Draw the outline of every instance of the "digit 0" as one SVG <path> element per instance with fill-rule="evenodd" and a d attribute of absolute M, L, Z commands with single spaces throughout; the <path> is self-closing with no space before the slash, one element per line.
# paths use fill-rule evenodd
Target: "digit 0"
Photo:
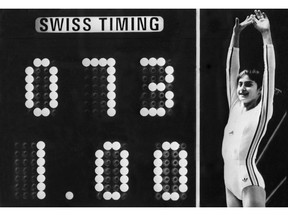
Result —
<path fill-rule="evenodd" d="M 154 186 L 155 196 L 157 200 L 163 199 L 165 201 L 170 201 L 168 200 L 176 201 L 180 199 L 186 199 L 186 193 L 188 189 L 187 182 L 188 181 L 187 174 L 188 171 L 187 168 L 188 163 L 186 159 L 188 155 L 186 149 L 185 151 L 186 146 L 183 142 L 181 145 L 175 141 L 170 143 L 165 140 L 154 152 Z"/>
<path fill-rule="evenodd" d="M 129 179 L 128 175 L 129 171 L 128 167 L 129 163 L 128 159 L 129 153 L 128 151 L 124 149 L 118 141 L 112 142 L 107 141 L 103 145 L 103 150 L 98 149 L 95 153 L 95 158 L 96 156 L 95 163 L 96 166 L 95 171 L 95 189 L 98 193 L 97 195 L 100 200 L 102 197 L 106 200 L 114 200 L 125 199 L 127 192 L 129 189 L 128 183 Z"/>
<path fill-rule="evenodd" d="M 55 110 L 58 105 L 57 99 L 58 97 L 57 91 L 58 87 L 57 83 L 58 79 L 57 75 L 58 71 L 57 67 L 51 65 L 49 59 L 45 58 L 43 59 L 35 58 L 33 62 L 33 66 L 26 67 L 25 71 L 26 75 L 25 79 L 26 83 L 25 88 L 26 92 L 25 96 L 26 100 L 25 105 L 29 110 L 33 110 L 33 114 L 37 117 L 43 116 L 45 117 L 49 116 L 51 112 Z"/>

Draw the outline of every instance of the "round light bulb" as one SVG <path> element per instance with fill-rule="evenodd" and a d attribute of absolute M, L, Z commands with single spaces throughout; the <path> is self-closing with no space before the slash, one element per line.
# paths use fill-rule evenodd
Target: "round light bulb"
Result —
<path fill-rule="evenodd" d="M 40 67 L 42 63 L 41 59 L 37 58 L 35 58 L 33 62 L 33 63 L 35 67 Z"/>
<path fill-rule="evenodd" d="M 92 58 L 91 62 L 90 62 L 93 67 L 97 67 L 99 63 L 98 59 L 96 58 Z M 88 66 L 89 66 L 89 65 L 88 64 Z"/>
<path fill-rule="evenodd" d="M 157 64 L 162 67 L 163 66 L 164 66 L 166 62 L 164 58 L 162 57 L 160 57 L 159 59 L 158 57 Z"/>
<path fill-rule="evenodd" d="M 171 66 L 167 66 L 165 69 L 166 74 L 172 74 L 174 72 L 174 68 Z"/>
<path fill-rule="evenodd" d="M 85 67 L 89 67 L 91 63 L 90 59 L 86 58 L 85 57 L 82 61 L 82 65 Z"/>
<path fill-rule="evenodd" d="M 117 150 L 116 151 L 120 149 L 121 148 L 121 144 L 117 141 L 113 142 L 112 146 L 113 150 Z"/>
<path fill-rule="evenodd" d="M 110 76 L 111 75 L 115 74 L 116 70 L 115 67 L 111 67 L 111 66 L 107 68 L 107 72 Z"/>
<path fill-rule="evenodd" d="M 113 58 L 109 58 L 107 61 L 108 66 L 114 66 L 116 64 L 116 60 Z"/>
<path fill-rule="evenodd" d="M 126 150 L 122 150 L 120 153 L 121 158 L 126 159 L 124 158 L 128 158 L 129 154 L 130 153 Z"/>
<path fill-rule="evenodd" d="M 45 67 L 49 66 L 50 62 L 50 60 L 46 58 L 42 59 L 42 60 L 41 64 Z"/>
<path fill-rule="evenodd" d="M 140 115 L 144 117 L 148 116 L 149 112 L 150 111 L 146 108 L 142 108 L 140 111 Z"/>
<path fill-rule="evenodd" d="M 156 58 L 153 57 L 149 59 L 149 65 L 153 67 L 157 64 L 157 62 Z"/>
<path fill-rule="evenodd" d="M 31 75 L 35 72 L 34 71 L 33 67 L 29 66 L 30 67 L 26 67 L 25 72 L 27 75 Z"/>
<path fill-rule="evenodd" d="M 52 66 L 49 70 L 50 74 L 52 75 L 56 75 L 58 72 L 58 68 L 54 66 Z"/>
<path fill-rule="evenodd" d="M 68 200 L 72 200 L 74 198 L 74 194 L 70 191 L 68 191 L 67 193 L 66 191 L 65 198 Z"/>
<path fill-rule="evenodd" d="M 142 58 L 140 61 L 141 66 L 146 67 L 147 66 L 149 62 L 147 58 Z"/>

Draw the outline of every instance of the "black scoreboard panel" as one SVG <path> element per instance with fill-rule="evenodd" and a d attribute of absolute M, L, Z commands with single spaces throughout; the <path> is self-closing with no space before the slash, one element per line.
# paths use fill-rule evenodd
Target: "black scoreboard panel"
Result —
<path fill-rule="evenodd" d="M 195 200 L 195 10 L 68 10 L 35 10 L 0 10 L 0 33 L 0 105 L 0 155 L 1 159 L 0 198 L 0 206 L 195 206 Z M 36 32 L 35 27 L 36 18 L 43 17 L 163 17 L 163 31 L 147 32 L 56 33 Z M 137 22 L 155 27 L 152 21 L 144 23 L 144 19 Z M 59 23 L 53 22 L 58 29 L 62 21 L 58 19 Z"/>

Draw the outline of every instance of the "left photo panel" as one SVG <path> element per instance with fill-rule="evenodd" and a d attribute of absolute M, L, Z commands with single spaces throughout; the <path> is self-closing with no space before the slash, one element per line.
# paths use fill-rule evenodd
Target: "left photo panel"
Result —
<path fill-rule="evenodd" d="M 0 206 L 47 207 L 108 207 L 112 206 L 125 207 L 194 207 L 196 202 L 196 160 L 195 156 L 196 114 L 196 10 L 189 9 L 22 9 L 1 9 L 0 15 Z"/>

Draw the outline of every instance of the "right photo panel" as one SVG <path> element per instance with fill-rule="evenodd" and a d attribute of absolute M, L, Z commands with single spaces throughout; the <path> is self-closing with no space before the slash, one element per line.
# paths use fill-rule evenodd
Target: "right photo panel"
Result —
<path fill-rule="evenodd" d="M 287 177 L 288 135 L 288 119 L 287 114 L 288 94 L 288 24 L 288 10 L 270 9 L 257 10 L 251 9 L 200 9 L 200 45 L 201 55 L 200 75 L 201 83 L 200 92 L 201 128 L 200 132 L 201 142 L 201 187 L 200 185 L 201 207 L 250 206 L 288 207 Z"/>

